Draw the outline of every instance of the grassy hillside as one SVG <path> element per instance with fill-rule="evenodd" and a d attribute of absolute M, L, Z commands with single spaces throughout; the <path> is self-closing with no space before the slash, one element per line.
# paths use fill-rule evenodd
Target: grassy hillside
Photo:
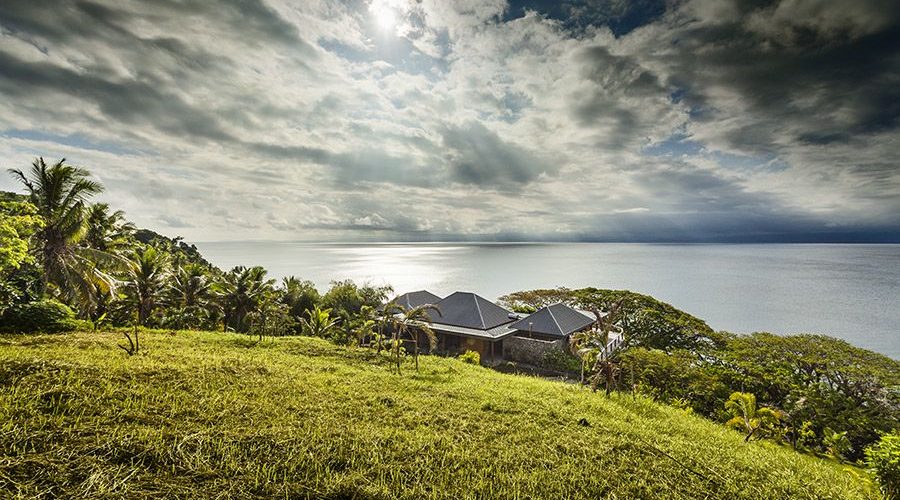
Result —
<path fill-rule="evenodd" d="M 0 490 L 24 496 L 138 497 L 145 496 L 214 497 L 285 496 L 387 498 L 601 498 L 873 498 L 873 491 L 853 470 L 768 443 L 744 443 L 740 435 L 715 424 L 644 399 L 618 395 L 608 399 L 574 385 L 498 373 L 450 359 L 424 357 L 419 375 L 407 365 L 403 376 L 391 375 L 387 360 L 367 351 L 341 348 L 313 338 L 285 338 L 258 344 L 245 337 L 213 333 L 145 334 L 145 355 L 128 358 L 115 345 L 119 337 L 111 333 L 56 336 L 0 336 Z"/>

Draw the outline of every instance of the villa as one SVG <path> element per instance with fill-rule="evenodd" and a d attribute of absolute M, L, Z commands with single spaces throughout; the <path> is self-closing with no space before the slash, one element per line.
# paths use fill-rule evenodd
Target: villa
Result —
<path fill-rule="evenodd" d="M 424 290 L 404 294 L 394 299 L 395 303 L 406 309 L 429 304 L 435 305 L 439 312 L 429 311 L 429 325 L 439 339 L 435 352 L 453 354 L 469 350 L 477 351 L 485 362 L 492 363 L 505 360 L 538 364 L 547 352 L 553 349 L 566 349 L 570 335 L 591 328 L 595 319 L 560 302 L 528 314 L 521 314 L 510 311 L 474 293 L 468 292 L 456 292 L 443 298 Z M 424 339 L 420 339 L 420 345 L 428 345 Z"/>

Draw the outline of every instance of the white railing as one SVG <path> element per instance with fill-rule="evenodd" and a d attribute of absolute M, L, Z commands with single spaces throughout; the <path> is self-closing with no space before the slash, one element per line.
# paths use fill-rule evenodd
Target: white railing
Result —
<path fill-rule="evenodd" d="M 599 358 L 601 361 L 606 359 L 621 346 L 624 340 L 624 336 L 622 332 L 611 332 L 606 345 L 600 353 Z"/>

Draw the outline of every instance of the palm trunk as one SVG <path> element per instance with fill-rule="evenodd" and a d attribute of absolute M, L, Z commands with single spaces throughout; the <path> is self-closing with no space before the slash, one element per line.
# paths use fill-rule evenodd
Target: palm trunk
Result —
<path fill-rule="evenodd" d="M 397 331 L 395 331 L 392 336 L 393 340 L 393 344 L 395 360 L 396 367 L 398 375 L 401 373 L 400 358 L 400 337 Z"/>
<path fill-rule="evenodd" d="M 418 332 L 415 332 L 414 339 L 414 352 L 415 366 L 417 373 L 419 370 L 419 366 L 418 357 L 419 353 L 418 340 Z"/>
<path fill-rule="evenodd" d="M 377 340 L 377 352 L 379 355 L 382 349 L 383 331 L 383 324 L 379 324 L 379 328 Z"/>

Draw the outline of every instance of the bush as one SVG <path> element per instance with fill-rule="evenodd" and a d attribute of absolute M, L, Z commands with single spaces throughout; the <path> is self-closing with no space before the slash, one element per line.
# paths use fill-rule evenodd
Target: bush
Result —
<path fill-rule="evenodd" d="M 471 364 L 480 365 L 480 354 L 476 351 L 468 350 L 462 354 L 458 358 L 459 360 L 465 363 Z"/>
<path fill-rule="evenodd" d="M 67 306 L 57 301 L 49 299 L 43 299 L 37 301 L 16 305 L 6 310 L 0 318 L 0 331 L 11 333 L 29 333 L 38 332 L 53 333 L 83 329 L 92 329 L 90 322 L 78 320 L 72 310 Z"/>
<path fill-rule="evenodd" d="M 886 499 L 891 500 L 900 498 L 900 431 L 896 430 L 888 434 L 884 434 L 878 442 L 865 449 L 866 462 L 868 469 L 876 478 Z"/>
<path fill-rule="evenodd" d="M 574 356 L 560 349 L 551 349 L 545 353 L 542 362 L 542 366 L 549 369 L 564 372 L 580 373 L 582 366 L 581 360 Z"/>

